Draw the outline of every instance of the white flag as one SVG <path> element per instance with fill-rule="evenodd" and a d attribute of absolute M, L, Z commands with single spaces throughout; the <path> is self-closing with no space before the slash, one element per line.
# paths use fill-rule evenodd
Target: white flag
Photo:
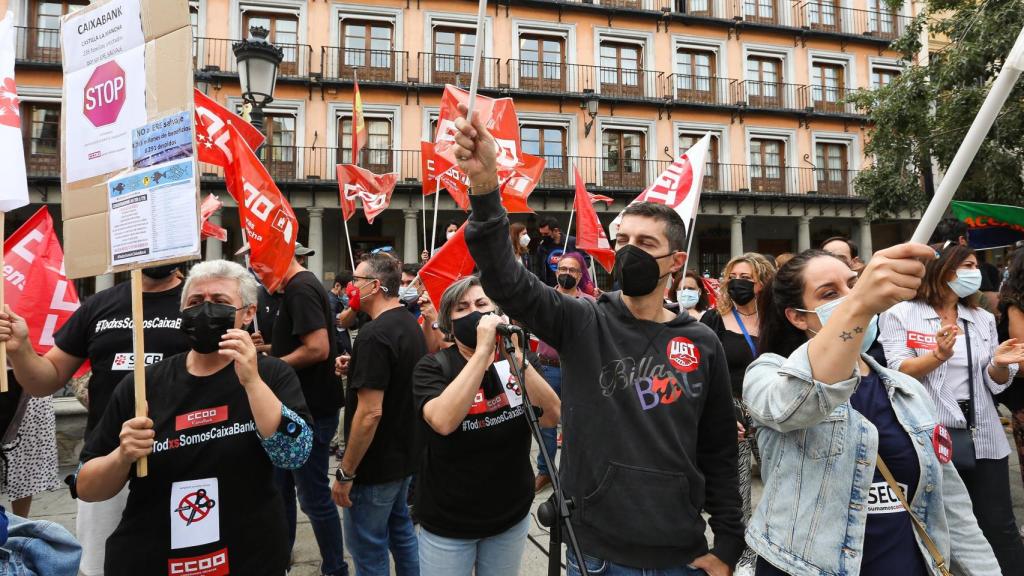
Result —
<path fill-rule="evenodd" d="M 4 175 L 4 183 L 0 187 L 0 211 L 7 212 L 28 204 L 28 195 L 19 103 L 14 76 L 16 35 L 13 12 L 9 11 L 0 23 L 0 98 L 0 170 Z"/>
<path fill-rule="evenodd" d="M 688 235 L 690 234 L 690 226 L 697 213 L 706 165 L 706 160 L 711 136 L 709 132 L 677 159 L 647 188 L 635 199 L 630 204 L 641 202 L 652 202 L 664 204 L 673 208 L 683 219 Z M 610 237 L 614 238 L 622 218 L 622 212 L 609 225 Z"/>

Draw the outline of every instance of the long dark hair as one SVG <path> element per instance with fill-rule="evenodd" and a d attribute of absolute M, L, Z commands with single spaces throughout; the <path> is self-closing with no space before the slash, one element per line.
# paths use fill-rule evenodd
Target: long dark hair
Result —
<path fill-rule="evenodd" d="M 804 287 L 804 273 L 809 262 L 818 257 L 837 258 L 827 251 L 812 249 L 800 253 L 787 262 L 771 277 L 764 284 L 758 300 L 758 309 L 760 313 L 759 338 L 758 337 L 759 354 L 772 353 L 787 357 L 807 340 L 806 335 L 792 324 L 785 315 L 786 308 L 805 308 L 803 297 Z"/>
<path fill-rule="evenodd" d="M 936 259 L 930 259 L 926 264 L 925 275 L 917 291 L 916 299 L 924 302 L 932 306 L 939 306 L 942 302 L 946 293 L 952 291 L 947 282 L 946 278 L 951 274 L 955 274 L 961 263 L 975 253 L 973 249 L 957 243 L 951 243 L 947 245 L 937 244 L 930 246 L 941 255 Z M 971 296 L 958 299 L 961 303 L 972 308 L 978 308 L 978 299 Z"/>
<path fill-rule="evenodd" d="M 1024 308 L 1024 247 L 1017 249 L 1014 253 L 1008 268 L 1008 275 L 999 292 L 1000 307 L 1005 310 L 1004 306 L 1015 306 L 1019 308 Z"/>
<path fill-rule="evenodd" d="M 698 288 L 699 297 L 695 309 L 699 312 L 705 312 L 709 307 L 709 300 L 707 288 L 699 274 L 693 270 L 686 270 L 685 277 L 694 279 Z M 672 294 L 673 298 L 675 298 L 675 294 Z"/>

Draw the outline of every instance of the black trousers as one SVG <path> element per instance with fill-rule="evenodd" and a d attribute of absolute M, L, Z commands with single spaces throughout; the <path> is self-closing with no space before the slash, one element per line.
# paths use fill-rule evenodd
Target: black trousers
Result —
<path fill-rule="evenodd" d="M 996 459 L 977 459 L 975 470 L 960 473 L 972 500 L 974 514 L 984 535 L 991 545 L 1004 576 L 1024 576 L 1024 548 L 1013 511 L 1009 480 L 1008 458 Z"/>

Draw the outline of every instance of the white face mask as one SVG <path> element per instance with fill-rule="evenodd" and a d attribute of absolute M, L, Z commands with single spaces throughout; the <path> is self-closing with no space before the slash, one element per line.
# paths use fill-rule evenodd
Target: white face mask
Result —
<path fill-rule="evenodd" d="M 446 239 L 450 240 L 455 234 L 455 232 L 446 232 Z"/>
<path fill-rule="evenodd" d="M 530 243 L 531 239 L 529 235 L 528 234 L 524 234 L 520 236 L 519 241 L 520 246 L 524 248 L 528 247 Z"/>
<path fill-rule="evenodd" d="M 699 291 L 695 289 L 684 288 L 677 291 L 677 301 L 681 308 L 689 310 L 694 308 L 699 301 Z"/>
<path fill-rule="evenodd" d="M 957 278 L 947 283 L 948 285 L 959 298 L 965 298 L 975 293 L 980 289 L 982 281 L 982 272 L 978 269 L 957 269 L 956 273 Z"/>

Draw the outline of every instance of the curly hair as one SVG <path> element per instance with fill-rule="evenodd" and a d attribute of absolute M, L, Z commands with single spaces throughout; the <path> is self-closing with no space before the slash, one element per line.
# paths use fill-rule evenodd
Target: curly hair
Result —
<path fill-rule="evenodd" d="M 776 270 L 773 263 L 760 253 L 749 252 L 732 259 L 727 263 L 722 273 L 723 282 L 720 286 L 716 309 L 723 316 L 731 311 L 735 305 L 728 294 L 729 283 L 729 275 L 737 264 L 746 263 L 751 267 L 755 281 L 762 284 L 762 289 L 775 274 Z"/>

